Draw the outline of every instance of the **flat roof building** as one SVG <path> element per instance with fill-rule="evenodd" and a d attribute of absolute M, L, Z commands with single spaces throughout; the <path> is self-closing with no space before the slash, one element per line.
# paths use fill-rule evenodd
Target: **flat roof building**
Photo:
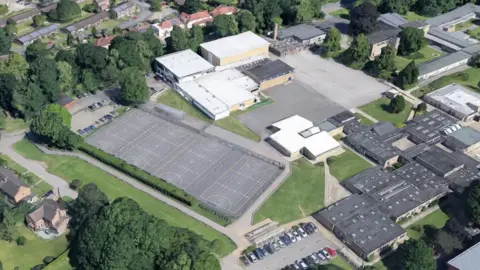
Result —
<path fill-rule="evenodd" d="M 98 24 L 102 22 L 103 20 L 108 19 L 109 15 L 107 11 L 103 11 L 103 12 L 95 14 L 77 22 L 71 24 L 63 28 L 65 32 L 73 34 Z"/>
<path fill-rule="evenodd" d="M 41 13 L 40 9 L 36 8 L 35 8 L 28 11 L 12 16 L 7 19 L 10 20 L 16 23 L 17 24 L 25 21 L 30 19 L 34 16 Z"/>
<path fill-rule="evenodd" d="M 455 68 L 464 65 L 466 65 L 471 57 L 471 55 L 465 52 L 461 51 L 457 51 L 431 60 L 423 63 L 418 66 L 419 74 L 418 79 L 421 80 L 427 79 L 434 76 L 438 75 Z"/>
<path fill-rule="evenodd" d="M 464 167 L 464 163 L 460 160 L 454 157 L 456 156 L 451 155 L 447 152 L 437 147 L 433 147 L 429 150 L 419 155 L 415 158 L 416 161 L 424 166 L 436 174 L 441 177 L 447 177 L 452 174 Z"/>
<path fill-rule="evenodd" d="M 319 29 L 312 25 L 306 24 L 300 24 L 293 26 L 289 27 L 279 30 L 277 38 L 280 40 L 284 40 L 288 38 L 293 38 L 304 45 L 312 45 L 316 43 L 324 40 L 327 34 L 323 30 Z"/>
<path fill-rule="evenodd" d="M 283 84 L 289 81 L 293 80 L 294 68 L 282 61 L 277 59 L 273 61 L 272 60 L 268 60 L 259 65 L 252 68 L 246 71 L 245 74 L 249 76 L 259 84 L 259 90 L 263 90 L 277 85 Z"/>
<path fill-rule="evenodd" d="M 425 101 L 447 113 L 463 121 L 467 121 L 472 120 L 474 116 L 478 114 L 480 107 L 480 95 L 471 91 L 460 85 L 456 84 L 450 84 L 424 96 Z"/>
<path fill-rule="evenodd" d="M 470 127 L 464 127 L 460 129 L 452 132 L 445 140 L 443 144 L 449 148 L 454 151 L 462 151 L 467 154 L 472 151 L 477 149 L 480 145 L 480 132 Z"/>
<path fill-rule="evenodd" d="M 16 38 L 15 37 L 15 42 L 20 43 L 18 44 L 24 45 L 29 44 L 36 40 L 50 35 L 58 31 L 59 29 L 59 25 L 57 24 L 52 24 L 38 29 L 34 31 Z"/>
<path fill-rule="evenodd" d="M 175 88 L 179 93 L 196 106 L 212 119 L 217 120 L 228 116 L 230 112 L 247 108 L 255 103 L 257 99 L 251 92 L 258 88 L 258 84 L 250 78 L 239 71 L 235 69 L 228 69 L 220 72 L 215 72 L 198 78 L 194 80 L 175 84 Z"/>
<path fill-rule="evenodd" d="M 156 58 L 157 67 L 156 68 L 156 72 L 166 80 L 172 83 L 182 83 L 193 80 L 210 72 L 214 71 L 214 66 L 207 61 L 203 58 L 188 48 L 187 50 L 185 50 L 169 54 Z"/>
<path fill-rule="evenodd" d="M 449 261 L 447 262 L 448 268 L 450 270 L 476 270 L 479 268 L 480 262 L 480 242 L 479 242 L 463 252 Z"/>
<path fill-rule="evenodd" d="M 425 143 L 430 145 L 443 141 L 443 135 L 447 130 L 456 126 L 456 120 L 450 116 L 441 112 L 437 110 L 432 110 L 414 118 L 406 123 L 407 125 L 405 130 L 408 135 L 408 139 L 413 142 L 417 144 Z"/>
<path fill-rule="evenodd" d="M 235 62 L 244 61 L 256 56 L 261 56 L 268 59 L 268 50 L 270 43 L 252 32 L 248 31 L 240 34 L 219 39 L 201 44 L 201 53 L 204 58 L 215 66 L 220 66 L 230 64 Z"/>

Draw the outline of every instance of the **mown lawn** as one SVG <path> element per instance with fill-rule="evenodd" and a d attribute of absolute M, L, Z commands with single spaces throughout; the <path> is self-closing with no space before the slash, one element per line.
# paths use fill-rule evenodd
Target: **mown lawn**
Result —
<path fill-rule="evenodd" d="M 462 85 L 476 92 L 480 93 L 480 89 L 478 86 L 478 81 L 480 77 L 480 69 L 470 67 L 463 71 L 454 73 L 440 78 L 430 83 L 426 86 L 419 89 L 413 91 L 412 94 L 417 97 L 422 97 L 426 94 L 443 87 L 450 84 L 455 83 Z"/>
<path fill-rule="evenodd" d="M 13 132 L 26 129 L 30 126 L 29 125 L 24 119 L 20 118 L 18 118 L 6 117 L 6 120 L 4 130 L 7 132 Z"/>
<path fill-rule="evenodd" d="M 338 266 L 340 269 L 344 270 L 348 270 L 352 269 L 352 267 L 340 257 L 338 256 L 334 258 L 328 263 L 330 264 Z"/>
<path fill-rule="evenodd" d="M 78 158 L 65 156 L 43 154 L 35 145 L 26 140 L 22 140 L 14 145 L 14 149 L 20 154 L 29 159 L 43 161 L 48 167 L 48 172 L 56 175 L 70 182 L 74 179 L 80 179 L 83 184 L 94 183 L 112 200 L 119 197 L 128 197 L 134 200 L 146 211 L 164 220 L 173 226 L 187 228 L 209 240 L 220 239 L 223 244 L 223 253 L 220 255 L 227 255 L 237 247 L 229 238 L 201 222 L 200 222 L 181 212 L 129 185 L 98 168 Z"/>
<path fill-rule="evenodd" d="M 257 211 L 254 216 L 254 223 L 257 223 L 267 218 L 274 220 L 282 224 L 290 222 L 307 216 L 320 209 L 324 206 L 324 171 L 323 164 L 319 163 L 314 166 L 305 159 L 300 159 L 291 163 L 291 173 L 271 196 L 263 204 Z"/>
<path fill-rule="evenodd" d="M 239 135 L 254 141 L 260 141 L 260 137 L 254 133 L 254 132 L 249 129 L 242 123 L 239 120 L 232 116 L 228 116 L 228 117 L 215 121 L 214 124 L 226 130 L 228 130 Z"/>
<path fill-rule="evenodd" d="M 403 56 L 397 55 L 395 58 L 395 63 L 397 70 L 401 70 L 407 66 L 410 62 L 414 60 L 416 65 L 429 61 L 433 59 L 441 56 L 445 54 L 445 53 L 437 50 L 429 46 L 425 46 L 420 50 L 419 51 L 408 56 Z"/>
<path fill-rule="evenodd" d="M 3 264 L 3 269 L 13 269 L 18 266 L 21 269 L 30 269 L 34 266 L 42 263 L 43 258 L 47 256 L 51 256 L 55 257 L 58 256 L 67 249 L 68 245 L 65 234 L 51 240 L 44 240 L 38 237 L 22 224 L 19 224 L 17 228 L 17 236 L 24 236 L 26 239 L 26 244 L 23 246 L 18 246 L 15 241 L 10 242 L 0 241 L 0 260 Z"/>
<path fill-rule="evenodd" d="M 408 227 L 406 231 L 407 231 L 407 235 L 411 238 L 418 239 L 423 235 L 423 233 L 413 229 L 416 226 L 421 226 L 430 225 L 438 229 L 440 229 L 444 227 L 446 223 L 449 218 L 447 214 L 445 213 L 440 209 L 438 209 L 417 222 Z"/>
<path fill-rule="evenodd" d="M 375 124 L 375 123 L 361 114 L 359 113 L 355 113 L 355 115 L 360 121 L 360 123 L 366 126 L 371 126 Z"/>
<path fill-rule="evenodd" d="M 349 148 L 344 148 L 345 152 L 339 155 L 334 157 L 334 161 L 330 162 L 329 166 L 330 172 L 340 182 L 349 178 L 373 166 L 372 165 L 354 152 L 348 149 Z"/>
<path fill-rule="evenodd" d="M 68 270 L 72 269 L 72 268 L 69 262 L 68 251 L 67 251 L 63 253 L 52 262 L 44 268 L 42 269 L 47 270 Z"/>
<path fill-rule="evenodd" d="M 397 126 L 402 126 L 407 118 L 412 108 L 412 104 L 406 101 L 405 102 L 405 108 L 402 112 L 396 113 L 390 113 L 389 108 L 390 99 L 384 97 L 381 98 L 376 100 L 368 104 L 361 106 L 360 109 L 361 110 L 379 121 L 390 122 Z"/>
<path fill-rule="evenodd" d="M 157 102 L 185 112 L 187 114 L 191 116 L 210 123 L 213 121 L 209 117 L 195 107 L 176 92 L 172 90 L 166 90 L 162 95 L 158 97 Z"/>

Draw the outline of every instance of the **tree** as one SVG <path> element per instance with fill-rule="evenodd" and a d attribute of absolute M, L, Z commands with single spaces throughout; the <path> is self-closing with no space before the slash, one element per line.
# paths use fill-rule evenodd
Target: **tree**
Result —
<path fill-rule="evenodd" d="M 426 42 L 424 36 L 424 32 L 423 30 L 410 27 L 405 27 L 400 33 L 400 41 L 398 49 L 399 54 L 405 56 L 409 55 L 420 50 L 420 49 L 426 45 Z"/>
<path fill-rule="evenodd" d="M 94 25 L 91 29 L 91 33 L 93 37 L 96 37 L 98 33 L 97 34 L 97 30 L 95 26 Z"/>
<path fill-rule="evenodd" d="M 332 27 L 328 32 L 324 41 L 322 45 L 322 52 L 323 56 L 328 58 L 336 56 L 341 50 L 341 45 L 340 43 L 341 37 L 340 33 L 336 27 Z"/>
<path fill-rule="evenodd" d="M 282 14 L 282 8 L 280 5 L 280 0 L 245 0 L 244 7 L 247 10 L 251 11 L 255 18 L 257 30 L 262 31 L 269 29 L 273 29 L 273 24 L 275 20 L 278 24 L 278 20 L 279 18 L 281 23 L 280 15 Z"/>
<path fill-rule="evenodd" d="M 194 25 L 190 30 L 189 38 L 188 41 L 190 49 L 196 52 L 197 52 L 200 45 L 200 44 L 204 42 L 204 36 L 202 27 L 198 26 L 199 25 Z"/>
<path fill-rule="evenodd" d="M 402 95 L 398 95 L 391 99 L 389 106 L 392 113 L 398 113 L 404 110 L 405 108 L 405 101 L 403 96 Z"/>
<path fill-rule="evenodd" d="M 48 104 L 43 108 L 41 113 L 48 113 L 46 114 L 52 113 L 58 115 L 62 121 L 62 124 L 67 127 L 70 127 L 71 121 L 71 115 L 68 111 L 68 110 L 57 104 Z"/>
<path fill-rule="evenodd" d="M 296 22 L 299 23 L 306 23 L 311 22 L 315 15 L 315 11 L 313 8 L 312 3 L 311 5 L 312 0 L 300 0 L 297 7 Z"/>
<path fill-rule="evenodd" d="M 163 1 L 161 0 L 152 0 L 150 3 L 150 7 L 152 11 L 161 11 L 163 6 L 162 5 Z"/>
<path fill-rule="evenodd" d="M 418 240 L 410 239 L 405 242 L 399 246 L 397 253 L 400 258 L 396 261 L 400 263 L 401 269 L 406 270 L 416 270 L 420 269 L 425 270 L 436 270 L 436 263 L 433 254 L 433 249 L 426 244 L 423 240 Z"/>
<path fill-rule="evenodd" d="M 8 13 L 9 10 L 7 5 L 0 5 L 0 16 L 2 16 Z"/>
<path fill-rule="evenodd" d="M 26 76 L 26 73 L 28 69 L 28 64 L 25 59 L 25 58 L 20 55 L 17 53 L 10 53 L 8 59 L 8 60 L 0 62 L 0 72 L 2 73 L 14 75 L 17 80 L 20 81 L 24 80 Z"/>
<path fill-rule="evenodd" d="M 241 32 L 254 31 L 256 26 L 256 23 L 255 18 L 251 12 L 247 10 L 240 10 L 237 15 L 237 20 L 240 33 Z"/>
<path fill-rule="evenodd" d="M 377 24 L 377 20 L 380 14 L 377 11 L 376 6 L 369 2 L 365 2 L 365 3 L 353 8 L 350 13 L 350 21 L 349 30 L 353 35 L 366 34 L 372 33 L 375 29 Z"/>
<path fill-rule="evenodd" d="M 45 56 L 48 52 L 47 51 L 47 44 L 43 43 L 39 40 L 34 41 L 34 42 L 27 46 L 25 53 L 26 60 L 29 62 L 33 62 L 36 58 Z"/>
<path fill-rule="evenodd" d="M 415 9 L 419 14 L 432 17 L 439 15 L 456 7 L 456 0 L 418 0 L 415 5 Z"/>
<path fill-rule="evenodd" d="M 31 63 L 28 72 L 28 74 L 30 81 L 35 82 L 41 88 L 43 93 L 47 98 L 51 102 L 55 102 L 59 100 L 60 96 L 60 85 L 58 81 L 58 74 L 56 66 L 56 62 L 52 59 L 47 58 L 43 57 L 38 57 Z"/>
<path fill-rule="evenodd" d="M 463 244 L 461 239 L 456 235 L 448 232 L 444 230 L 439 230 L 435 237 L 434 241 L 436 246 L 440 248 L 441 252 L 449 257 L 455 254 L 457 252 L 455 251 L 463 250 Z"/>
<path fill-rule="evenodd" d="M 17 236 L 16 242 L 18 246 L 23 246 L 25 245 L 27 240 L 26 239 L 24 236 L 19 236 L 18 238 Z"/>
<path fill-rule="evenodd" d="M 480 224 L 480 184 L 479 182 L 475 182 L 470 185 L 470 186 L 465 192 L 465 211 L 470 220 L 477 225 Z"/>
<path fill-rule="evenodd" d="M 180 27 L 176 25 L 175 24 L 171 33 L 170 42 L 170 50 L 173 52 L 184 50 L 188 48 L 188 42 L 186 38 L 184 30 Z"/>
<path fill-rule="evenodd" d="M 80 6 L 76 3 L 70 0 L 60 0 L 57 5 L 56 9 L 49 11 L 48 16 L 51 20 L 62 22 L 66 22 L 71 20 L 76 17 L 81 15 L 81 10 Z"/>
<path fill-rule="evenodd" d="M 78 190 L 81 186 L 82 184 L 81 180 L 77 179 L 73 179 L 69 186 L 74 190 Z"/>
<path fill-rule="evenodd" d="M 236 21 L 235 16 L 225 15 L 226 14 L 222 14 L 214 18 L 213 23 L 212 23 L 215 34 L 220 37 L 224 37 L 238 34 L 239 30 L 238 31 L 238 26 Z"/>
<path fill-rule="evenodd" d="M 416 66 L 414 61 L 411 61 L 398 75 L 395 79 L 394 81 L 395 85 L 404 89 L 408 87 L 416 84 L 418 80 L 419 72 L 417 66 Z"/>
<path fill-rule="evenodd" d="M 200 0 L 185 0 L 185 3 L 181 6 L 180 7 L 180 11 L 188 14 L 192 14 L 200 10 L 201 8 L 201 4 Z"/>
<path fill-rule="evenodd" d="M 36 27 L 43 26 L 45 22 L 47 17 L 44 15 L 42 15 L 38 14 L 33 17 L 33 25 Z"/>
<path fill-rule="evenodd" d="M 16 23 L 13 21 L 9 20 L 8 19 L 7 24 L 3 29 L 5 31 L 6 35 L 13 39 L 13 37 L 17 34 L 17 30 Z"/>
<path fill-rule="evenodd" d="M 70 46 L 70 47 L 75 45 L 76 41 L 75 43 L 75 39 L 71 33 L 70 32 L 67 36 L 67 41 L 66 41 L 68 46 Z"/>
<path fill-rule="evenodd" d="M 149 94 L 149 90 L 145 80 L 144 75 L 141 71 L 135 68 L 128 68 L 122 71 L 122 76 L 123 76 L 121 84 L 120 96 L 125 103 L 130 104 L 139 104 L 144 102 L 148 100 Z"/>
<path fill-rule="evenodd" d="M 83 8 L 84 11 L 90 13 L 98 13 L 100 8 L 98 8 L 100 7 L 94 4 L 86 4 Z"/>
<path fill-rule="evenodd" d="M 359 34 L 352 42 L 349 48 L 343 53 L 342 57 L 345 63 L 353 67 L 357 68 L 361 68 L 365 62 L 369 58 L 371 48 L 368 39 L 363 34 Z"/>
<path fill-rule="evenodd" d="M 70 217 L 69 226 L 70 228 L 69 239 L 72 240 L 82 225 L 87 219 L 95 214 L 103 207 L 109 204 L 109 201 L 106 195 L 101 191 L 98 188 L 95 184 L 89 183 L 81 188 L 76 199 L 71 202 L 67 207 L 67 212 Z"/>
<path fill-rule="evenodd" d="M 380 76 L 382 78 L 387 79 L 391 78 L 391 74 L 396 70 L 395 61 L 394 62 L 396 53 L 395 48 L 389 45 L 383 48 L 381 54 L 377 57 L 375 59 L 372 63 L 370 68 L 370 72 L 376 76 Z"/>
<path fill-rule="evenodd" d="M 60 84 L 60 89 L 64 92 L 70 90 L 73 85 L 72 71 L 72 67 L 68 62 L 60 61 L 56 63 L 56 66 L 58 74 L 58 80 Z"/>
<path fill-rule="evenodd" d="M 19 83 L 15 76 L 11 74 L 6 73 L 4 74 L 0 74 L 0 105 L 3 109 L 7 111 L 11 111 L 12 110 L 12 106 L 13 95 L 16 90 L 19 86 Z"/>
<path fill-rule="evenodd" d="M 9 53 L 11 46 L 11 39 L 4 30 L 0 28 L 0 55 L 4 55 Z"/>
<path fill-rule="evenodd" d="M 480 54 L 475 54 L 469 61 L 469 65 L 475 68 L 480 68 Z"/>
<path fill-rule="evenodd" d="M 40 111 L 43 106 L 47 103 L 47 98 L 43 93 L 41 88 L 35 83 L 30 82 L 26 87 L 20 87 L 18 90 L 14 92 L 13 99 L 13 107 L 20 113 L 23 118 L 28 119 L 32 118 L 36 114 Z"/>
<path fill-rule="evenodd" d="M 7 207 L 4 207 L 2 212 L 0 216 L 0 240 L 9 241 L 9 242 L 13 240 L 14 235 L 15 231 L 15 221 L 13 215 L 9 210 Z"/>
<path fill-rule="evenodd" d="M 317 267 L 312 269 L 319 270 L 340 270 L 345 269 L 334 264 L 330 264 L 330 263 L 328 264 L 315 266 Z"/>
<path fill-rule="evenodd" d="M 378 11 L 381 13 L 396 13 L 405 14 L 410 10 L 411 6 L 411 1 L 403 0 L 383 0 L 378 7 Z"/>
<path fill-rule="evenodd" d="M 424 102 L 420 103 L 417 107 L 416 112 L 418 113 L 422 113 L 426 112 L 427 108 L 427 104 Z"/>

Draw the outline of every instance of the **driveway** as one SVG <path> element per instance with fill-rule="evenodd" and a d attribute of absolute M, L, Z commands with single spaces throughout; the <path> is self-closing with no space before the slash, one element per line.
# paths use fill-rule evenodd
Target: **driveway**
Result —
<path fill-rule="evenodd" d="M 287 55 L 281 59 L 296 69 L 295 74 L 295 80 L 299 81 L 309 86 L 320 94 L 347 109 L 351 109 L 368 103 L 381 97 L 382 93 L 392 88 L 367 75 L 360 71 L 349 68 L 330 59 L 324 59 L 317 55 L 309 51 L 303 51 L 294 55 Z"/>
<path fill-rule="evenodd" d="M 139 6 L 139 12 L 135 17 L 135 19 L 132 19 L 128 21 L 122 23 L 117 26 L 121 28 L 122 29 L 123 29 L 131 27 L 136 25 L 146 20 L 150 17 L 152 13 L 149 9 L 150 5 L 144 2 L 138 0 L 134 0 L 131 2 L 133 2 Z"/>
<path fill-rule="evenodd" d="M 254 110 L 241 114 L 237 118 L 250 129 L 263 138 L 267 138 L 269 134 L 265 128 L 275 122 L 294 115 L 299 115 L 314 122 L 323 120 L 344 110 L 342 106 L 326 97 L 311 87 L 298 81 L 294 81 L 288 84 L 274 87 L 265 91 L 264 94 L 273 99 L 273 103 L 259 107 Z"/>

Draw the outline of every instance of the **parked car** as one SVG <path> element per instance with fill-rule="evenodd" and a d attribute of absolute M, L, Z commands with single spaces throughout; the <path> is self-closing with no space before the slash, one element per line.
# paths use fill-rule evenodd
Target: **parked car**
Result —
<path fill-rule="evenodd" d="M 275 242 L 272 242 L 271 246 L 272 244 L 272 247 L 276 250 L 274 251 L 278 251 L 280 248 L 278 244 L 274 241 Z"/>
<path fill-rule="evenodd" d="M 247 256 L 247 257 L 250 261 L 250 262 L 254 263 L 258 260 L 255 254 L 251 253 L 250 252 Z"/>
<path fill-rule="evenodd" d="M 262 251 L 258 248 L 254 250 L 253 253 L 259 260 L 262 260 L 264 257 L 264 255 Z"/>
<path fill-rule="evenodd" d="M 300 235 L 304 238 L 308 237 L 308 235 L 302 228 L 298 228 L 298 230 L 297 230 Z"/>
<path fill-rule="evenodd" d="M 302 224 L 301 227 L 306 233 L 310 235 L 314 233 L 313 229 L 312 228 L 311 229 L 309 225 L 305 223 L 306 224 Z"/>
<path fill-rule="evenodd" d="M 298 232 L 294 230 L 293 229 L 291 233 L 293 234 L 297 241 L 300 241 L 302 238 Z"/>
<path fill-rule="evenodd" d="M 308 223 L 309 227 L 311 227 L 312 228 L 314 232 L 318 232 L 318 228 L 317 227 L 314 223 L 310 222 Z"/>
<path fill-rule="evenodd" d="M 278 238 L 277 243 L 280 247 L 281 248 L 285 248 L 286 246 L 284 242 L 280 239 L 279 240 Z"/>
<path fill-rule="evenodd" d="M 300 270 L 301 269 L 299 265 L 295 264 L 290 265 L 290 268 L 293 269 Z"/>
<path fill-rule="evenodd" d="M 269 253 L 262 247 L 259 248 L 259 249 L 262 254 L 264 257 L 267 257 L 271 254 Z"/>
<path fill-rule="evenodd" d="M 316 264 L 315 264 L 314 260 L 310 258 L 310 256 L 306 257 L 303 260 L 307 265 L 310 269 L 311 268 L 315 267 Z"/>
<path fill-rule="evenodd" d="M 295 243 L 297 240 L 295 236 L 290 232 L 287 232 L 286 234 L 289 239 L 290 239 L 292 243 Z"/>
<path fill-rule="evenodd" d="M 336 256 L 336 252 L 335 250 L 328 247 L 325 248 L 325 250 L 332 256 L 330 257 L 334 257 Z"/>
<path fill-rule="evenodd" d="M 326 258 L 321 251 L 317 252 L 316 254 L 320 260 L 325 261 L 326 259 Z"/>
<path fill-rule="evenodd" d="M 301 260 L 297 260 L 296 263 L 297 265 L 301 267 L 301 268 L 305 270 L 309 268 L 308 267 L 306 263 L 302 260 L 300 259 Z"/>
<path fill-rule="evenodd" d="M 269 244 L 265 244 L 264 246 L 264 250 L 265 250 L 271 254 L 274 254 L 276 252 L 273 247 Z"/>
<path fill-rule="evenodd" d="M 287 235 L 283 235 L 279 237 L 282 242 L 287 246 L 290 246 L 288 245 L 292 244 L 292 242 L 288 236 Z"/>
<path fill-rule="evenodd" d="M 320 263 L 320 259 L 316 255 L 314 252 L 313 254 L 309 256 L 314 262 L 315 264 L 319 264 Z"/>
<path fill-rule="evenodd" d="M 250 264 L 250 262 L 245 256 L 241 256 L 240 259 L 245 266 L 251 265 Z"/>
<path fill-rule="evenodd" d="M 331 256 L 327 250 L 325 249 L 321 250 L 321 251 L 326 258 L 329 259 L 331 258 Z"/>

